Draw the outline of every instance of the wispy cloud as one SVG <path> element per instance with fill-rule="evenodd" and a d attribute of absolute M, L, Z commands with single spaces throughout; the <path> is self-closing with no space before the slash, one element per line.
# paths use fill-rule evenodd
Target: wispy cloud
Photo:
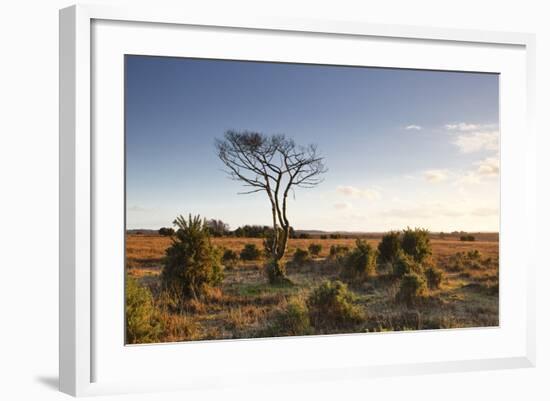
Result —
<path fill-rule="evenodd" d="M 457 173 L 457 177 L 456 183 L 460 185 L 467 184 L 480 184 L 484 180 L 493 178 L 498 177 L 500 169 L 499 168 L 499 161 L 498 157 L 488 157 L 480 161 L 474 162 L 473 164 L 476 168 L 461 172 Z"/>
<path fill-rule="evenodd" d="M 495 176 L 499 174 L 499 162 L 498 158 L 494 157 L 489 157 L 481 161 L 473 163 L 478 166 L 477 173 L 483 176 Z"/>
<path fill-rule="evenodd" d="M 405 126 L 406 131 L 407 130 L 416 130 L 418 131 L 422 129 L 422 127 L 418 125 L 412 124 Z"/>
<path fill-rule="evenodd" d="M 447 170 L 440 170 L 435 169 L 431 170 L 428 170 L 424 171 L 423 175 L 425 179 L 429 182 L 435 183 L 440 182 L 447 180 L 449 173 Z"/>
<path fill-rule="evenodd" d="M 465 132 L 469 131 L 473 131 L 481 129 L 484 125 L 476 124 L 472 124 L 461 122 L 460 123 L 456 123 L 446 124 L 445 127 L 448 130 Z"/>
<path fill-rule="evenodd" d="M 497 151 L 499 147 L 499 131 L 489 131 L 487 132 L 473 132 L 459 135 L 453 140 L 453 144 L 457 146 L 462 153 L 472 153 L 485 150 L 490 151 Z"/>
<path fill-rule="evenodd" d="M 337 186 L 337 192 L 346 196 L 357 198 L 365 198 L 369 200 L 375 200 L 380 199 L 381 196 L 380 192 L 375 189 L 369 188 L 362 189 L 352 186 Z"/>
<path fill-rule="evenodd" d="M 454 135 L 452 142 L 463 153 L 472 153 L 482 151 L 497 151 L 499 146 L 499 133 L 497 124 L 474 124 L 462 122 L 456 123 L 446 124 L 444 128 Z"/>

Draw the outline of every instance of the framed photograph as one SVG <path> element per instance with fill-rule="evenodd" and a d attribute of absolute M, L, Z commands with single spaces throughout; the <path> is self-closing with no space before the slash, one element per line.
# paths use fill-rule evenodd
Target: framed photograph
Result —
<path fill-rule="evenodd" d="M 319 380 L 534 366 L 535 361 L 533 255 L 528 235 L 535 223 L 534 136 L 532 129 L 534 36 L 525 34 L 374 25 L 368 23 L 279 19 L 237 20 L 144 9 L 114 9 L 102 6 L 74 6 L 60 11 L 60 390 L 74 395 L 205 388 L 228 385 Z"/>

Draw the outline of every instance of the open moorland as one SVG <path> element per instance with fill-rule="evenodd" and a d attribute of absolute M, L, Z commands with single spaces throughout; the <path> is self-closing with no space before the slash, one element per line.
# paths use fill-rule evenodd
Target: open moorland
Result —
<path fill-rule="evenodd" d="M 166 265 L 166 252 L 173 242 L 173 235 L 128 234 L 126 238 L 127 310 L 127 342 L 134 343 L 246 338 L 298 335 L 499 326 L 498 279 L 499 247 L 498 234 L 476 233 L 467 240 L 456 235 L 429 233 L 424 240 L 426 253 L 417 258 L 413 251 L 408 255 L 392 246 L 402 240 L 387 236 L 380 246 L 384 234 L 360 234 L 361 238 L 322 238 L 318 235 L 302 238 L 290 238 L 284 258 L 288 282 L 270 283 L 266 278 L 265 268 L 267 261 L 263 238 L 220 237 L 208 239 L 216 253 L 222 267 L 216 285 L 207 285 L 200 296 L 184 296 L 176 300 L 165 291 L 163 285 L 163 270 Z"/>

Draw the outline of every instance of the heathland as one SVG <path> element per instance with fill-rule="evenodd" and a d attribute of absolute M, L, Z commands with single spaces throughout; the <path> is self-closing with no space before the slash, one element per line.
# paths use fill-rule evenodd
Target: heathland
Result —
<path fill-rule="evenodd" d="M 497 233 L 429 233 L 424 230 L 404 230 L 400 232 L 326 235 L 316 233 L 289 239 L 283 261 L 289 281 L 274 283 L 266 278 L 266 265 L 270 262 L 265 238 L 251 238 L 231 236 L 213 237 L 207 235 L 201 239 L 210 252 L 203 259 L 215 269 L 202 276 L 204 285 L 194 287 L 187 283 L 197 276 L 175 276 L 170 272 L 171 260 L 188 251 L 188 244 L 183 243 L 179 249 L 176 233 L 128 233 L 126 237 L 127 312 L 127 343 L 134 343 L 247 338 L 302 335 L 499 326 L 498 293 L 499 240 Z M 171 279 L 186 285 L 176 297 L 166 288 Z M 197 260 L 188 258 L 186 264 L 195 266 Z"/>

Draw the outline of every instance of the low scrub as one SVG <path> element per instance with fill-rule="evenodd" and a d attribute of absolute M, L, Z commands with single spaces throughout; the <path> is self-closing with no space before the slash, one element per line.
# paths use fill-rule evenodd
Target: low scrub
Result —
<path fill-rule="evenodd" d="M 354 304 L 355 300 L 354 294 L 350 292 L 345 284 L 338 280 L 336 281 L 327 281 L 322 284 L 313 291 L 308 298 L 306 303 L 309 310 L 309 316 L 311 324 L 321 332 L 332 329 L 352 326 L 361 322 L 364 320 L 364 316 L 359 307 Z"/>
<path fill-rule="evenodd" d="M 451 256 L 447 269 L 452 272 L 462 272 L 466 269 L 476 270 L 480 270 L 491 266 L 492 262 L 492 258 L 483 259 L 483 255 L 477 250 L 473 250 L 466 252 L 458 252 Z"/>
<path fill-rule="evenodd" d="M 320 244 L 315 243 L 311 243 L 308 248 L 309 251 L 312 256 L 319 256 L 322 250 L 322 245 Z"/>
<path fill-rule="evenodd" d="M 366 278 L 374 276 L 376 272 L 377 251 L 369 244 L 365 241 L 360 239 L 356 239 L 356 246 L 347 256 L 344 265 L 343 275 L 348 278 L 356 279 L 359 278 Z"/>
<path fill-rule="evenodd" d="M 294 264 L 299 265 L 297 266 L 302 265 L 307 262 L 311 260 L 311 259 L 310 255 L 308 251 L 300 248 L 297 248 L 294 253 L 293 256 L 292 260 Z"/>
<path fill-rule="evenodd" d="M 442 281 L 443 275 L 442 271 L 433 267 L 429 267 L 425 272 L 427 283 L 428 288 L 432 289 L 436 289 L 439 288 Z"/>
<path fill-rule="evenodd" d="M 137 280 L 131 277 L 127 277 L 125 287 L 125 303 L 126 325 L 126 342 L 131 344 L 156 342 L 162 333 L 163 329 L 156 310 L 151 292 L 146 288 L 140 285 Z"/>
<path fill-rule="evenodd" d="M 405 304 L 408 306 L 412 306 L 414 304 L 425 294 L 426 290 L 426 281 L 423 276 L 415 273 L 406 273 L 401 279 L 399 290 L 396 295 L 396 300 Z"/>
<path fill-rule="evenodd" d="M 246 243 L 243 249 L 242 249 L 240 253 L 240 257 L 242 260 L 249 261 L 256 260 L 260 259 L 261 255 L 261 251 L 260 250 L 255 244 L 251 243 L 247 244 Z"/>
<path fill-rule="evenodd" d="M 413 258 L 402 251 L 399 251 L 396 256 L 392 263 L 392 272 L 394 277 L 400 278 L 407 274 L 414 273 L 418 274 L 422 273 L 422 266 L 413 259 Z"/>
<path fill-rule="evenodd" d="M 349 251 L 349 247 L 337 244 L 338 245 L 331 245 L 329 253 L 329 258 L 333 259 L 337 259 L 346 256 L 346 255 Z"/>
<path fill-rule="evenodd" d="M 313 334 L 313 328 L 311 327 L 308 308 L 304 300 L 300 297 L 292 297 L 287 303 L 284 308 L 280 310 L 275 314 L 274 323 L 270 329 L 270 335 L 275 336 L 295 336 Z"/>
<path fill-rule="evenodd" d="M 234 251 L 230 249 L 226 249 L 223 254 L 222 259 L 223 265 L 227 268 L 234 268 L 236 265 L 239 259 L 239 255 Z"/>

